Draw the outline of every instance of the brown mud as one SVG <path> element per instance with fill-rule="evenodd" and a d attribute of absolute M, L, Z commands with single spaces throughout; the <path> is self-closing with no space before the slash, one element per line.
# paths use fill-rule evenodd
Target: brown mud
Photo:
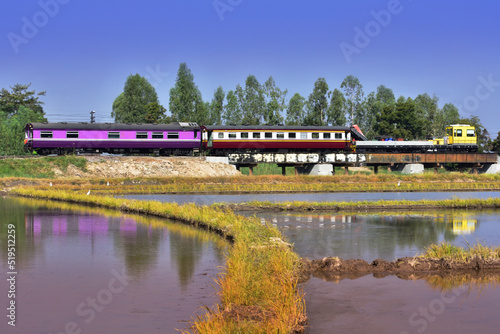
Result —
<path fill-rule="evenodd" d="M 300 282 L 306 282 L 312 276 L 321 278 L 330 281 L 339 281 L 343 279 L 356 279 L 370 274 L 377 278 L 381 278 L 392 275 L 396 276 L 403 279 L 424 279 L 428 277 L 437 275 L 444 277 L 458 275 L 467 275 L 473 277 L 480 277 L 487 275 L 500 276 L 500 260 L 486 261 L 479 257 L 475 257 L 471 260 L 467 262 L 457 262 L 444 259 L 430 259 L 418 257 L 409 257 L 401 258 L 391 262 L 379 259 L 374 260 L 370 263 L 360 259 L 345 260 L 334 257 L 324 257 L 326 258 L 314 260 L 302 259 L 298 275 Z"/>

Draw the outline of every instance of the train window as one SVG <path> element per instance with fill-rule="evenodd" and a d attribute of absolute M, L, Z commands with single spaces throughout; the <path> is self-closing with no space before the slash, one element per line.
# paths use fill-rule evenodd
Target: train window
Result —
<path fill-rule="evenodd" d="M 296 133 L 289 133 L 288 136 L 289 139 L 295 139 L 296 137 Z"/>
<path fill-rule="evenodd" d="M 307 133 L 305 132 L 301 132 L 300 135 L 300 139 L 307 139 Z"/>
<path fill-rule="evenodd" d="M 462 137 L 462 130 L 461 129 L 457 129 L 456 132 L 455 136 L 458 137 Z"/>
<path fill-rule="evenodd" d="M 218 139 L 224 139 L 224 133 L 223 132 L 219 132 L 218 135 Z"/>
<path fill-rule="evenodd" d="M 265 138 L 269 139 L 272 138 L 272 132 L 265 132 Z"/>
<path fill-rule="evenodd" d="M 342 137 L 342 133 L 335 133 L 335 139 L 342 139 L 343 135 Z"/>
<path fill-rule="evenodd" d="M 79 134 L 77 131 L 67 131 L 66 133 L 66 137 L 69 138 L 78 138 Z"/>
<path fill-rule="evenodd" d="M 242 132 L 241 135 L 242 140 L 243 139 L 247 139 L 249 136 L 248 132 Z"/>
<path fill-rule="evenodd" d="M 254 132 L 253 134 L 253 138 L 256 139 L 260 139 L 261 138 L 261 134 L 258 132 Z"/>
<path fill-rule="evenodd" d="M 312 138 L 315 139 L 319 139 L 320 138 L 319 133 L 312 133 Z"/>
<path fill-rule="evenodd" d="M 236 139 L 237 137 L 237 133 L 229 133 L 229 138 L 232 139 Z"/>
<path fill-rule="evenodd" d="M 167 138 L 170 139 L 179 139 L 179 133 L 177 132 L 170 132 L 168 133 L 167 134 Z"/>
<path fill-rule="evenodd" d="M 467 132 L 467 137 L 475 137 L 475 131 L 472 129 L 468 129 Z"/>
<path fill-rule="evenodd" d="M 164 136 L 163 132 L 152 132 L 152 139 L 163 139 L 164 137 Z"/>
<path fill-rule="evenodd" d="M 108 132 L 108 139 L 119 139 L 120 137 L 120 132 Z"/>
<path fill-rule="evenodd" d="M 52 131 L 41 131 L 40 137 L 43 138 L 53 138 L 53 134 Z"/>
<path fill-rule="evenodd" d="M 277 133 L 277 138 L 280 139 L 284 139 L 284 133 Z"/>
<path fill-rule="evenodd" d="M 323 139 L 330 139 L 331 138 L 331 134 L 329 133 L 323 133 Z"/>
<path fill-rule="evenodd" d="M 136 139 L 147 139 L 148 137 L 148 133 L 146 132 L 136 132 Z"/>

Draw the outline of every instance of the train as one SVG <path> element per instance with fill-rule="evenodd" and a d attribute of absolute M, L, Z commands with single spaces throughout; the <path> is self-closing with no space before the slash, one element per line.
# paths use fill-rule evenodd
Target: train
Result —
<path fill-rule="evenodd" d="M 474 152 L 478 150 L 476 130 L 473 126 L 462 124 L 451 125 L 446 128 L 447 134 L 445 138 L 417 141 L 391 140 L 368 141 L 358 126 L 354 125 L 349 127 L 337 126 L 288 126 L 242 125 L 238 126 L 228 125 L 201 125 L 191 122 L 178 122 L 166 124 L 118 123 L 75 123 L 65 122 L 53 123 L 46 122 L 42 123 L 28 123 L 25 128 L 25 136 L 24 145 L 25 151 L 42 155 L 57 154 L 103 153 L 118 154 L 192 155 L 199 154 L 218 156 L 226 156 L 232 153 L 319 153 L 323 154 L 343 152 L 348 153 L 382 153 L 393 152 L 406 153 L 431 151 L 436 152 Z"/>

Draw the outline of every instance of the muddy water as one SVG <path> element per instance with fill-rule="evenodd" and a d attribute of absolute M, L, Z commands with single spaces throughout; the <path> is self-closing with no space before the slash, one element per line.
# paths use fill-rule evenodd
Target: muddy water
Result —
<path fill-rule="evenodd" d="M 223 263 L 223 253 L 226 246 L 218 237 L 183 226 L 162 221 L 93 210 L 83 209 L 45 202 L 0 198 L 0 254 L 1 258 L 0 303 L 2 307 L 0 333 L 80 333 L 174 333 L 176 328 L 185 329 L 194 314 L 200 314 L 203 306 L 213 306 L 218 302 L 213 285 L 219 268 Z M 7 273 L 13 270 L 7 266 L 8 224 L 15 225 L 16 242 L 15 251 L 15 298 L 9 298 L 8 293 L 11 286 L 7 284 Z M 16 327 L 8 325 L 6 305 L 12 300 L 16 303 Z"/>
<path fill-rule="evenodd" d="M 302 214 L 289 214 L 257 212 L 257 216 L 276 225 L 290 242 L 294 244 L 294 249 L 300 256 L 312 259 L 335 256 L 345 259 L 362 259 L 370 262 L 378 258 L 391 261 L 401 257 L 412 256 L 422 252 L 431 244 L 446 242 L 465 247 L 478 243 L 489 246 L 500 246 L 500 211 L 479 211 L 451 210 L 449 211 L 435 211 L 400 213 L 378 213 L 345 215 L 328 213 Z"/>
<path fill-rule="evenodd" d="M 318 278 L 312 278 L 304 287 L 306 295 L 306 307 L 310 322 L 308 333 L 363 333 L 378 334 L 393 333 L 397 334 L 420 333 L 497 333 L 500 326 L 500 318 L 498 314 L 498 301 L 500 297 L 500 290 L 497 282 L 456 284 L 446 290 L 426 280 L 403 280 L 393 276 L 377 279 L 370 275 L 353 280 L 345 279 L 337 283 L 324 281 Z M 444 286 L 448 282 L 442 282 Z"/>

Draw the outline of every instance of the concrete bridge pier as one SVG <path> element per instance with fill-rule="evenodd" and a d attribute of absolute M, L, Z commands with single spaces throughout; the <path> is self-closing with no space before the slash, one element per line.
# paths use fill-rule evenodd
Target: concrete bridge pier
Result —
<path fill-rule="evenodd" d="M 424 172 L 424 165 L 422 164 L 399 164 L 396 166 L 396 170 L 401 172 L 403 174 L 423 174 Z"/>

